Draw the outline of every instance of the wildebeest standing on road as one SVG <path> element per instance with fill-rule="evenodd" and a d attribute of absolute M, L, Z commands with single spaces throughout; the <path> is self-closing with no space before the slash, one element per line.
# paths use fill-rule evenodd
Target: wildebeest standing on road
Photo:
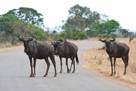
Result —
<path fill-rule="evenodd" d="M 126 73 L 126 67 L 128 66 L 129 54 L 129 48 L 125 43 L 121 43 L 115 42 L 115 38 L 113 36 L 113 40 L 108 39 L 110 38 L 103 40 L 102 41 L 100 37 L 100 41 L 105 43 L 106 47 L 106 51 L 108 54 L 110 59 L 111 65 L 111 77 L 113 74 L 113 68 L 112 57 L 114 57 L 114 76 L 116 73 L 115 68 L 116 58 L 122 58 L 123 61 L 125 65 L 124 76 Z"/>
<path fill-rule="evenodd" d="M 36 74 L 35 70 L 36 64 L 36 59 L 45 59 L 45 61 L 47 64 L 47 69 L 45 74 L 44 76 L 45 78 L 48 73 L 49 67 L 50 67 L 50 63 L 48 59 L 49 56 L 54 66 L 55 72 L 55 76 L 54 74 L 55 78 L 57 74 L 56 69 L 56 63 L 54 57 L 54 49 L 52 45 L 43 41 L 38 41 L 33 38 L 27 37 L 29 38 L 23 38 L 25 37 L 20 38 L 20 34 L 18 37 L 20 41 L 23 41 L 24 47 L 24 51 L 28 56 L 30 61 L 31 71 L 30 77 L 34 77 Z M 33 70 L 33 66 L 32 57 L 34 61 L 34 73 Z"/>
<path fill-rule="evenodd" d="M 60 63 L 61 67 L 60 73 L 62 73 L 62 58 L 66 58 L 66 62 L 67 70 L 68 74 L 71 70 L 72 65 L 73 63 L 73 74 L 75 71 L 75 63 L 74 58 L 76 58 L 76 62 L 79 63 L 78 56 L 77 54 L 78 48 L 75 44 L 68 42 L 65 40 L 59 40 L 55 42 L 52 42 L 52 44 L 54 47 L 55 52 L 54 50 L 56 56 L 57 55 L 58 55 L 60 59 Z M 70 70 L 68 67 L 68 58 L 70 58 L 72 60 Z"/>

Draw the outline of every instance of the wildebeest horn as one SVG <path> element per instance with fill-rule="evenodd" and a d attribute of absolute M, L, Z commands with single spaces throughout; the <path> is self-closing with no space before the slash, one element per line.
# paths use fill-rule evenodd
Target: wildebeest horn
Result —
<path fill-rule="evenodd" d="M 112 36 L 113 40 L 109 40 L 112 42 L 116 41 L 115 40 L 114 36 L 113 38 Z"/>
<path fill-rule="evenodd" d="M 19 40 L 20 39 L 20 35 L 22 34 L 18 35 Z"/>
<path fill-rule="evenodd" d="M 32 36 L 34 39 L 34 35 L 30 33 Z"/>
<path fill-rule="evenodd" d="M 105 42 L 105 40 L 101 40 L 101 36 L 100 39 L 100 41 L 103 42 Z"/>
<path fill-rule="evenodd" d="M 51 44 L 53 44 L 52 40 L 51 42 L 50 40 Z"/>
<path fill-rule="evenodd" d="M 20 38 L 21 33 L 18 37 L 20 41 L 24 41 L 22 40 L 24 39 Z"/>

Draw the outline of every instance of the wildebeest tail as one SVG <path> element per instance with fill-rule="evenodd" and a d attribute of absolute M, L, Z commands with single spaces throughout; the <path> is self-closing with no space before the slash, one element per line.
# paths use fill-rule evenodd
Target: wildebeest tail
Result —
<path fill-rule="evenodd" d="M 76 53 L 76 59 L 77 65 L 79 63 L 78 56 Z"/>

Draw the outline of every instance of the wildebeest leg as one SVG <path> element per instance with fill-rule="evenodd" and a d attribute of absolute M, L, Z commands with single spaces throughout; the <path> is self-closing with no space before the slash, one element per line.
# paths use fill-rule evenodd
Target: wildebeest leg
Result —
<path fill-rule="evenodd" d="M 50 65 L 48 58 L 49 57 L 45 58 L 45 61 L 47 65 L 47 69 L 45 74 L 44 77 L 46 77 L 47 76 Z"/>
<path fill-rule="evenodd" d="M 72 65 L 73 63 L 73 69 L 72 73 L 76 72 L 75 71 L 75 62 L 74 58 L 71 58 L 71 62 L 72 60 L 70 70 L 71 72 Z"/>
<path fill-rule="evenodd" d="M 60 56 L 60 64 L 61 68 L 60 73 L 62 73 L 62 58 Z"/>
<path fill-rule="evenodd" d="M 72 74 L 73 73 L 75 72 L 75 62 L 74 58 L 72 58 L 73 70 Z"/>
<path fill-rule="evenodd" d="M 54 55 L 53 55 L 51 56 L 50 57 L 50 58 L 54 66 L 55 73 L 54 76 L 55 78 L 57 74 L 56 67 L 56 63 L 54 57 Z"/>
<path fill-rule="evenodd" d="M 67 73 L 69 73 L 68 62 L 68 58 L 66 58 L 66 63 L 67 69 Z"/>
<path fill-rule="evenodd" d="M 128 59 L 128 54 L 127 56 L 123 56 L 122 59 L 124 63 L 125 66 L 124 75 L 126 74 L 126 68 L 128 65 L 128 61 L 127 63 Z"/>
<path fill-rule="evenodd" d="M 71 65 L 69 70 L 71 73 L 72 65 L 73 64 L 71 60 Z"/>
<path fill-rule="evenodd" d="M 113 74 L 113 66 L 112 61 L 112 57 L 110 57 L 111 67 L 111 75 L 110 76 L 114 75 Z"/>
<path fill-rule="evenodd" d="M 36 69 L 35 71 L 36 65 L 36 58 L 34 58 L 34 77 L 36 74 Z"/>
<path fill-rule="evenodd" d="M 116 67 L 115 69 L 116 63 L 116 57 L 114 57 L 114 76 L 116 73 Z"/>
<path fill-rule="evenodd" d="M 30 64 L 31 70 L 31 72 L 30 77 L 34 77 L 33 70 L 32 59 L 32 57 L 29 57 Z"/>

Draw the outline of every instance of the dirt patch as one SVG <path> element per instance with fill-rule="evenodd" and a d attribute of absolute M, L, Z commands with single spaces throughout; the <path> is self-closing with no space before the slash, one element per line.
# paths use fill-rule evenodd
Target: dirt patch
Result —
<path fill-rule="evenodd" d="M 116 82 L 127 85 L 135 89 L 136 89 L 136 55 L 135 57 L 136 53 L 136 40 L 134 40 L 130 43 L 127 42 L 126 44 L 129 45 L 130 49 L 129 56 L 129 64 L 127 68 L 127 74 L 125 75 L 123 75 L 124 69 L 124 64 L 121 58 L 118 58 L 116 61 L 116 75 L 112 76 L 110 76 L 111 72 L 110 60 L 108 56 L 108 55 L 105 50 L 97 50 L 103 47 L 102 46 L 100 47 L 92 48 L 87 51 L 83 53 L 83 60 L 85 63 L 83 66 L 88 69 L 104 77 L 105 78 L 109 79 Z"/>

